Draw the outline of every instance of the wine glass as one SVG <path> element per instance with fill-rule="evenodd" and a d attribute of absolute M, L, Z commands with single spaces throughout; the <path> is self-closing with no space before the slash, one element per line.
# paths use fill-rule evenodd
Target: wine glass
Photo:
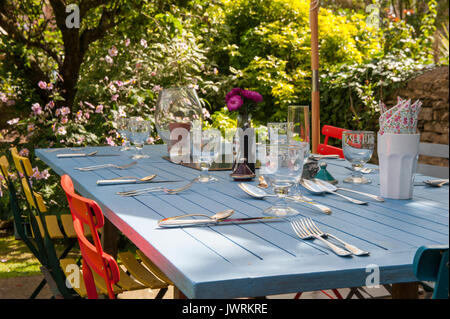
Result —
<path fill-rule="evenodd" d="M 264 214 L 275 216 L 292 216 L 300 213 L 288 205 L 286 199 L 292 186 L 296 185 L 298 177 L 302 173 L 304 157 L 304 149 L 298 145 L 278 144 L 269 144 L 265 146 L 266 151 L 266 155 L 263 159 L 261 165 L 261 173 L 271 186 L 278 199 L 274 204 L 274 205 L 264 210 Z"/>
<path fill-rule="evenodd" d="M 117 120 L 117 130 L 120 135 L 120 137 L 124 140 L 121 149 L 120 147 L 120 151 L 126 151 L 131 149 L 129 139 L 131 132 L 130 133 L 129 119 L 125 117 L 119 117 Z"/>
<path fill-rule="evenodd" d="M 218 157 L 220 153 L 221 141 L 221 131 L 214 129 L 206 129 L 208 130 L 196 131 L 194 134 L 194 141 L 193 154 L 194 162 L 199 162 L 201 170 L 201 174 L 197 180 L 204 183 L 218 181 L 217 178 L 209 174 L 209 170 L 212 164 Z"/>
<path fill-rule="evenodd" d="M 375 142 L 375 133 L 372 131 L 344 131 L 342 134 L 342 146 L 345 159 L 352 164 L 352 175 L 344 179 L 344 183 L 365 184 L 371 183 L 371 180 L 364 177 L 360 171 L 363 169 L 365 163 L 369 161 L 372 156 Z"/>
<path fill-rule="evenodd" d="M 152 126 L 150 121 L 144 120 L 140 117 L 132 117 L 129 121 L 130 128 L 131 134 L 131 142 L 135 145 L 137 152 L 130 158 L 134 159 L 138 159 L 149 158 L 150 156 L 143 153 L 143 146 L 150 135 L 151 134 Z"/>
<path fill-rule="evenodd" d="M 167 144 L 169 154 L 173 145 L 177 144 L 179 140 L 171 140 L 171 131 L 177 128 L 183 128 L 189 131 L 196 129 L 201 128 L 202 122 L 203 109 L 195 89 L 187 87 L 173 87 L 164 89 L 160 92 L 157 100 L 155 114 L 155 125 L 158 133 L 162 140 Z"/>
<path fill-rule="evenodd" d="M 295 145 L 299 145 L 303 149 L 304 153 L 304 163 L 305 165 L 310 154 L 310 127 L 309 106 L 299 105 L 289 105 L 288 108 L 287 131 L 288 139 L 290 144 Z M 302 200 L 302 197 L 299 186 L 300 181 L 302 177 L 302 172 L 299 174 L 297 182 L 294 189 L 294 195 Z"/>

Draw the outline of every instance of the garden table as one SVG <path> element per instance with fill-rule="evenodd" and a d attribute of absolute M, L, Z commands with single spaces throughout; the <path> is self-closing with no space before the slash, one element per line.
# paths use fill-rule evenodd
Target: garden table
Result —
<path fill-rule="evenodd" d="M 121 156 L 74 158 L 57 158 L 57 153 L 67 153 L 68 149 L 50 153 L 43 149 L 36 150 L 36 155 L 53 169 L 58 175 L 69 174 L 73 180 L 75 188 L 81 195 L 96 200 L 102 208 L 106 218 L 141 250 L 171 279 L 182 294 L 189 298 L 225 298 L 248 297 L 336 288 L 364 286 L 379 274 L 379 284 L 392 284 L 396 287 L 406 287 L 417 281 L 413 273 L 413 258 L 417 248 L 423 245 L 448 244 L 449 236 L 449 221 L 448 186 L 437 188 L 425 186 L 415 186 L 413 200 L 388 200 L 381 202 L 369 201 L 368 205 L 356 205 L 333 195 L 307 195 L 316 201 L 333 209 L 332 215 L 326 215 L 305 205 L 298 203 L 291 204 L 302 213 L 299 217 L 311 217 L 321 229 L 370 252 L 369 256 L 360 257 L 356 256 L 343 258 L 336 255 L 319 241 L 301 240 L 296 236 L 287 220 L 267 223 L 237 224 L 206 227 L 158 228 L 157 221 L 163 218 L 190 213 L 200 213 L 211 215 L 225 209 L 234 209 L 234 218 L 261 216 L 264 209 L 268 207 L 273 199 L 261 200 L 251 198 L 240 190 L 236 182 L 230 180 L 229 171 L 210 172 L 219 178 L 219 182 L 207 184 L 197 183 L 189 190 L 173 196 L 160 192 L 133 197 L 121 197 L 115 192 L 147 187 L 149 184 L 131 185 L 97 186 L 95 181 L 123 176 L 144 176 L 155 174 L 165 180 L 191 180 L 199 174 L 198 170 L 171 163 L 162 158 L 166 151 L 166 145 L 145 146 L 144 151 L 152 156 L 125 170 L 110 168 L 85 172 L 74 169 L 78 167 L 107 163 L 122 165 L 131 162 L 129 151 L 119 152 L 118 147 L 90 147 L 86 149 L 107 153 L 118 152 Z M 329 159 L 327 169 L 340 181 L 350 173 L 344 166 L 350 166 L 344 161 Z M 378 173 L 371 174 L 372 184 L 346 187 L 379 195 Z M 170 187 L 181 186 L 185 183 L 161 184 Z M 416 175 L 416 181 L 426 180 L 426 176 Z M 364 199 L 348 192 L 347 195 Z"/>

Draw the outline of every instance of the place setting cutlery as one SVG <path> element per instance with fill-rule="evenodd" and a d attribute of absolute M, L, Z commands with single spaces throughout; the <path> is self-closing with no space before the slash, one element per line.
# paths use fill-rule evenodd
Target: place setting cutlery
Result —
<path fill-rule="evenodd" d="M 168 194 L 176 194 L 189 189 L 196 182 L 202 177 L 198 176 L 185 185 L 181 187 L 177 188 L 170 189 L 165 187 L 158 187 L 146 188 L 128 191 L 122 191 L 115 193 L 118 195 L 126 197 L 131 197 L 140 195 L 152 192 L 162 191 Z"/>
<path fill-rule="evenodd" d="M 414 186 L 425 186 L 440 187 L 445 186 L 443 185 L 449 184 L 449 179 L 436 179 L 434 180 L 425 180 L 421 182 L 414 182 Z"/>
<path fill-rule="evenodd" d="M 211 216 L 204 214 L 188 214 L 177 216 L 165 218 L 158 221 L 158 226 L 162 228 L 172 227 L 189 226 L 208 226 L 223 225 L 240 223 L 251 223 L 260 222 L 275 221 L 279 221 L 284 220 L 280 217 L 276 216 L 264 216 L 241 218 L 229 218 L 234 212 L 234 210 L 228 209 L 215 214 Z M 207 218 L 205 219 L 185 219 L 188 217 L 192 217 L 195 216 L 202 216 Z"/>
<path fill-rule="evenodd" d="M 277 197 L 277 195 L 268 193 L 264 190 L 250 184 L 244 183 L 237 184 L 243 191 L 249 195 L 254 198 L 260 199 L 264 199 L 266 197 Z M 322 212 L 328 215 L 332 213 L 331 209 L 328 207 L 315 202 L 308 198 L 303 198 L 303 199 L 298 196 L 289 196 L 285 198 L 295 202 L 299 202 L 303 203 L 308 204 L 318 209 Z"/>
<path fill-rule="evenodd" d="M 334 189 L 334 186 L 332 185 L 323 181 L 318 182 L 319 180 L 317 179 L 311 180 L 301 179 L 300 183 L 304 188 L 313 194 L 320 195 L 327 193 L 333 194 L 337 196 L 341 197 L 355 204 L 361 205 L 365 205 L 369 203 L 356 199 L 340 194 L 335 191 L 338 189 Z M 360 194 L 364 194 L 367 195 L 369 194 L 362 193 Z M 333 188 L 329 187 L 333 186 Z M 372 197 L 373 195 L 370 194 Z"/>
<path fill-rule="evenodd" d="M 341 156 L 334 154 L 327 155 L 317 154 L 311 154 L 310 153 L 309 158 L 318 161 L 324 159 L 331 159 L 342 160 L 346 160 L 339 157 Z"/>
<path fill-rule="evenodd" d="M 321 241 L 325 244 L 335 253 L 339 256 L 344 257 L 348 257 L 352 255 L 361 256 L 369 255 L 370 252 L 362 250 L 357 247 L 346 242 L 329 233 L 325 233 L 318 228 L 311 218 L 301 218 L 291 221 L 291 226 L 297 236 L 304 240 L 313 239 L 317 239 Z M 334 240 L 340 245 L 343 245 L 343 247 L 336 245 L 327 239 L 330 238 Z"/>
<path fill-rule="evenodd" d="M 91 166 L 81 167 L 75 168 L 76 170 L 85 171 L 89 171 L 106 168 L 126 169 L 127 169 L 137 164 L 136 160 L 132 162 L 128 164 L 122 165 L 111 164 L 111 163 L 95 165 Z"/>
<path fill-rule="evenodd" d="M 119 177 L 111 179 L 101 180 L 97 180 L 96 184 L 100 186 L 111 185 L 133 184 L 150 183 L 162 183 L 167 182 L 165 183 L 174 182 L 182 182 L 178 180 L 154 180 L 157 175 L 155 174 L 151 174 L 151 175 L 140 178 L 132 176 Z"/>
<path fill-rule="evenodd" d="M 120 154 L 111 153 L 109 154 L 102 153 L 98 153 L 98 151 L 92 151 L 94 152 L 86 153 L 61 153 L 56 155 L 58 159 L 59 158 L 64 158 L 81 157 L 100 156 L 120 156 Z"/>

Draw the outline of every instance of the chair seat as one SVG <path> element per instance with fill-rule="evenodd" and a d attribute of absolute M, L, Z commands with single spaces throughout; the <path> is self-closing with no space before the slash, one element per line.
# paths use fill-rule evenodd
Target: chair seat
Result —
<path fill-rule="evenodd" d="M 159 279 L 138 262 L 132 253 L 127 251 L 127 252 L 118 253 L 118 256 L 123 264 L 133 277 L 148 287 L 152 289 L 158 289 L 167 288 L 168 284 L 164 282 Z"/>
<path fill-rule="evenodd" d="M 60 217 L 61 221 L 64 231 L 68 238 L 77 238 L 77 236 L 73 226 L 73 220 L 71 214 L 61 214 Z M 92 234 L 90 234 L 90 229 L 86 227 L 84 230 L 85 236 L 88 237 Z"/>
<path fill-rule="evenodd" d="M 146 267 L 161 280 L 169 285 L 174 285 L 172 281 L 149 259 L 142 251 L 138 250 L 136 252 L 138 256 Z"/>
<path fill-rule="evenodd" d="M 137 261 L 131 252 L 123 252 L 118 254 L 123 263 L 121 266 L 125 267 L 127 271 L 132 275 L 130 276 L 119 266 L 120 279 L 117 283 L 113 285 L 113 291 L 116 295 L 124 292 L 149 288 L 152 289 L 160 289 L 167 288 L 168 285 L 157 278 Z M 82 274 L 81 267 L 77 267 L 78 274 L 74 274 L 74 269 L 68 266 L 77 264 L 75 259 L 69 258 L 60 260 L 60 264 L 66 277 L 73 278 L 77 276 L 79 279 L 79 285 L 76 287 L 72 287 L 78 295 L 84 298 L 87 297 L 87 293 Z M 95 272 L 92 272 L 95 283 L 98 293 L 108 295 L 107 287 L 103 278 Z"/>

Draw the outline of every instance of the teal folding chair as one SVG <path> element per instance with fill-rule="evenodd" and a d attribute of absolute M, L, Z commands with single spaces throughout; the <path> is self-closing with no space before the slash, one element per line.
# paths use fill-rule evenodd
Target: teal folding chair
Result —
<path fill-rule="evenodd" d="M 425 288 L 429 287 L 433 289 L 432 299 L 448 299 L 449 295 L 449 249 L 448 245 L 437 245 L 433 246 L 423 246 L 418 249 L 414 257 L 413 266 L 414 273 L 418 280 L 421 281 Z"/>

